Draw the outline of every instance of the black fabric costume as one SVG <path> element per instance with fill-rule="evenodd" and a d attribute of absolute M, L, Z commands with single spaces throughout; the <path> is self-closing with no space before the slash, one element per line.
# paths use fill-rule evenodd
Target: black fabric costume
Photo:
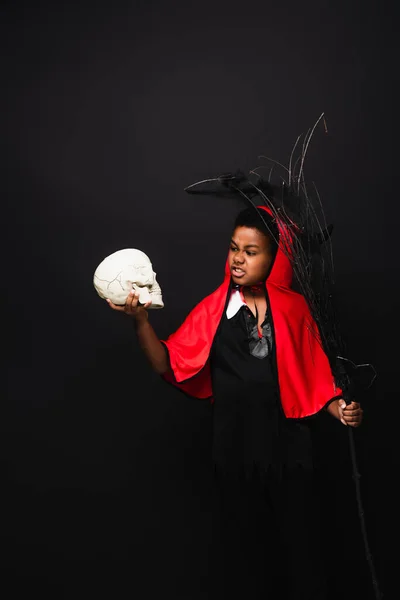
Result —
<path fill-rule="evenodd" d="M 312 467 L 310 432 L 306 421 L 295 419 L 288 420 L 284 415 L 279 398 L 277 379 L 274 338 L 268 310 L 259 335 L 256 318 L 247 306 L 242 306 L 232 318 L 228 319 L 225 311 L 213 343 L 211 354 L 211 373 L 214 396 L 214 415 L 213 458 L 217 470 L 250 478 L 255 472 L 264 475 L 271 469 L 279 473 L 284 467 L 291 468 L 299 464 L 307 469 Z"/>
<path fill-rule="evenodd" d="M 262 554 L 266 563 L 261 572 L 267 574 L 271 598 L 326 600 L 326 582 L 319 555 L 320 549 L 318 537 L 318 514 L 313 485 L 311 440 L 308 420 L 287 419 L 283 413 L 278 390 L 273 329 L 268 310 L 259 333 L 256 318 L 248 307 L 244 305 L 228 320 L 226 307 L 211 350 L 211 373 L 214 396 L 213 413 L 213 457 L 220 502 L 220 512 L 217 528 L 223 532 L 223 560 L 228 561 L 226 568 L 229 573 L 237 560 L 236 549 L 230 557 L 231 548 L 237 549 L 238 539 L 229 539 L 233 532 L 239 533 L 241 545 L 252 544 L 256 536 L 264 538 Z M 260 504 L 263 522 L 252 522 L 251 529 L 257 528 L 258 532 L 250 531 L 246 515 L 253 511 L 255 515 Z M 221 556 L 216 556 L 213 567 L 214 571 L 221 569 Z M 231 287 L 228 294 L 228 302 L 231 294 Z M 234 568 L 243 568 L 243 564 Z"/>

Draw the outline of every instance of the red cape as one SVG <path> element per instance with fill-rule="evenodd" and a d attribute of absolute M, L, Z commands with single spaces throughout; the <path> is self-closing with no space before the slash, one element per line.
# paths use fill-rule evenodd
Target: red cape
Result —
<path fill-rule="evenodd" d="M 287 418 L 300 418 L 312 415 L 319 411 L 332 399 L 341 395 L 341 390 L 336 387 L 327 356 L 321 347 L 316 325 L 311 316 L 308 306 L 304 297 L 291 289 L 293 270 L 289 259 L 280 246 L 273 265 L 266 282 L 266 286 L 275 334 L 276 356 L 281 403 Z M 179 329 L 163 342 L 168 350 L 172 374 L 164 375 L 164 379 L 191 396 L 202 399 L 212 399 L 213 393 L 212 388 L 209 357 L 212 344 L 225 307 L 231 276 L 228 263 L 226 263 L 224 281 L 215 291 L 203 299 L 189 314 Z M 287 239 L 287 233 L 280 225 L 281 239 Z M 266 207 L 257 207 L 270 212 Z"/>

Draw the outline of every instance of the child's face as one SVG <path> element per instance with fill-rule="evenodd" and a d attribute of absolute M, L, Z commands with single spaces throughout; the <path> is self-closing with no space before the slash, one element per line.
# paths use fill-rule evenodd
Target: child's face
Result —
<path fill-rule="evenodd" d="M 265 280 L 268 274 L 274 259 L 272 248 L 270 240 L 257 229 L 241 226 L 235 229 L 233 233 L 228 258 L 228 262 L 234 283 L 246 286 L 253 285 Z"/>

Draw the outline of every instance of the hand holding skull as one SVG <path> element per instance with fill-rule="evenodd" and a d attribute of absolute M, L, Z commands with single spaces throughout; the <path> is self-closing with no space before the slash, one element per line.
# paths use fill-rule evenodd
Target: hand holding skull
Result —
<path fill-rule="evenodd" d="M 128 298 L 123 306 L 114 304 L 110 299 L 106 299 L 107 302 L 112 309 L 126 314 L 135 318 L 137 322 L 142 322 L 147 320 L 148 318 L 147 308 L 151 307 L 151 300 L 143 305 L 139 305 L 139 293 L 132 290 L 128 293 Z"/>

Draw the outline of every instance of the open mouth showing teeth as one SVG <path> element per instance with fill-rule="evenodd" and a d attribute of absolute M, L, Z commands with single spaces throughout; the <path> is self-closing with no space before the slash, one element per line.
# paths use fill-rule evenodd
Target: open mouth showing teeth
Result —
<path fill-rule="evenodd" d="M 244 271 L 241 269 L 237 267 L 233 267 L 232 270 L 235 274 L 244 274 Z"/>

